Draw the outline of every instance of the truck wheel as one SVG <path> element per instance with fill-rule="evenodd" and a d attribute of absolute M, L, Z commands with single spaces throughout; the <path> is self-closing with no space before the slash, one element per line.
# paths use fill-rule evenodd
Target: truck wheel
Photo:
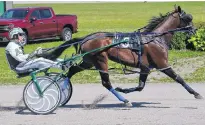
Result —
<path fill-rule="evenodd" d="M 68 40 L 72 39 L 72 32 L 70 28 L 66 27 L 65 27 L 62 32 L 62 36 L 61 37 L 63 38 L 60 38 L 64 41 L 70 41 Z"/>
<path fill-rule="evenodd" d="M 23 40 L 24 40 L 28 43 L 29 42 L 28 39 L 28 35 L 26 34 L 29 34 L 25 31 L 24 30 Z"/>

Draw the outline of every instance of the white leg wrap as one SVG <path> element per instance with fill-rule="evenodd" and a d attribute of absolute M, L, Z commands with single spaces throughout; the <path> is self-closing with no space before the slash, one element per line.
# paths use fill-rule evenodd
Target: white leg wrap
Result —
<path fill-rule="evenodd" d="M 160 69 L 158 69 L 156 70 L 163 71 L 171 68 L 171 66 L 168 67 Z"/>

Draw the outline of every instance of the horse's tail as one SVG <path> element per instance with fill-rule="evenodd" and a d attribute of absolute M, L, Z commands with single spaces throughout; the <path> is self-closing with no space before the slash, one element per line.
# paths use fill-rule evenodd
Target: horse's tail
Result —
<path fill-rule="evenodd" d="M 59 46 L 54 48 L 49 51 L 44 52 L 41 54 L 37 56 L 52 60 L 56 60 L 63 52 L 65 50 L 73 45 L 74 45 L 74 46 L 76 50 L 76 53 L 78 49 L 78 45 L 83 39 L 81 38 L 74 38 L 72 39 L 68 41 L 67 41 Z"/>

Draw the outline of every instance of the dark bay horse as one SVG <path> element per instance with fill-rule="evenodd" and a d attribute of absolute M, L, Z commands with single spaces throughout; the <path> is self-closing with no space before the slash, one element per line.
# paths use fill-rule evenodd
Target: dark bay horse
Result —
<path fill-rule="evenodd" d="M 128 93 L 136 91 L 141 91 L 145 86 L 146 81 L 151 68 L 149 67 L 155 68 L 159 70 L 167 75 L 180 84 L 191 94 L 193 94 L 196 99 L 202 99 L 202 96 L 191 88 L 180 76 L 175 73 L 171 67 L 168 62 L 168 47 L 170 43 L 174 33 L 172 31 L 157 37 L 152 37 L 150 38 L 142 35 L 142 43 L 148 43 L 146 44 L 141 44 L 143 48 L 141 51 L 141 54 L 139 54 L 135 51 L 131 49 L 124 48 L 110 47 L 97 52 L 90 53 L 84 57 L 82 63 L 76 66 L 72 66 L 67 74 L 68 78 L 70 78 L 75 74 L 85 69 L 89 69 L 94 66 L 98 69 L 102 80 L 102 85 L 115 95 L 118 99 L 126 104 L 132 104 L 130 102 L 118 93 L 119 92 Z M 60 56 L 65 49 L 69 47 L 69 44 L 77 43 L 81 45 L 78 53 L 82 53 L 91 51 L 91 50 L 112 44 L 115 37 L 115 33 L 103 32 L 98 32 L 89 35 L 82 38 L 75 38 L 71 40 L 66 42 L 58 47 L 57 47 L 52 51 L 45 53 L 41 56 L 53 60 Z M 169 30 L 174 30 L 174 29 L 188 26 L 192 25 L 192 14 L 187 14 L 182 10 L 180 6 L 176 7 L 176 5 L 174 11 L 170 12 L 165 15 L 160 15 L 160 17 L 153 17 L 143 31 L 146 32 L 163 33 Z M 140 68 L 139 84 L 137 87 L 129 88 L 118 88 L 114 89 L 111 84 L 109 77 L 108 70 L 108 61 L 109 59 L 118 63 L 121 63 L 125 65 L 137 68 Z"/>

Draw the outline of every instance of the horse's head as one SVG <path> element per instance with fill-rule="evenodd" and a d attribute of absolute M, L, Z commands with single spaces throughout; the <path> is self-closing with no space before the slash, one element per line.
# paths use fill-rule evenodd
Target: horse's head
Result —
<path fill-rule="evenodd" d="M 179 20 L 180 21 L 178 27 L 178 28 L 189 27 L 187 32 L 187 34 L 191 35 L 195 33 L 196 29 L 193 24 L 192 19 L 193 21 L 193 16 L 192 15 L 187 13 L 183 10 L 182 10 L 180 6 L 176 6 L 178 7 L 175 6 L 175 7 L 174 13 L 178 14 Z"/>
<path fill-rule="evenodd" d="M 158 32 L 166 32 L 168 30 L 177 29 L 175 28 L 180 28 L 188 26 L 191 26 L 193 29 L 193 24 L 192 22 L 193 18 L 191 14 L 187 14 L 184 10 L 182 10 L 180 6 L 175 6 L 174 11 L 170 12 L 168 12 L 168 13 L 164 15 L 160 14 L 160 16 L 158 17 L 152 17 L 152 19 L 150 20 L 148 25 L 146 26 L 144 31 L 149 32 L 157 31 Z"/>
<path fill-rule="evenodd" d="M 173 13 L 177 13 L 179 17 L 180 21 L 178 28 L 189 26 L 192 26 L 193 28 L 193 21 L 192 23 L 193 18 L 191 14 L 187 14 L 184 10 L 182 10 L 180 6 L 176 7 L 175 5 L 175 9 Z"/>

